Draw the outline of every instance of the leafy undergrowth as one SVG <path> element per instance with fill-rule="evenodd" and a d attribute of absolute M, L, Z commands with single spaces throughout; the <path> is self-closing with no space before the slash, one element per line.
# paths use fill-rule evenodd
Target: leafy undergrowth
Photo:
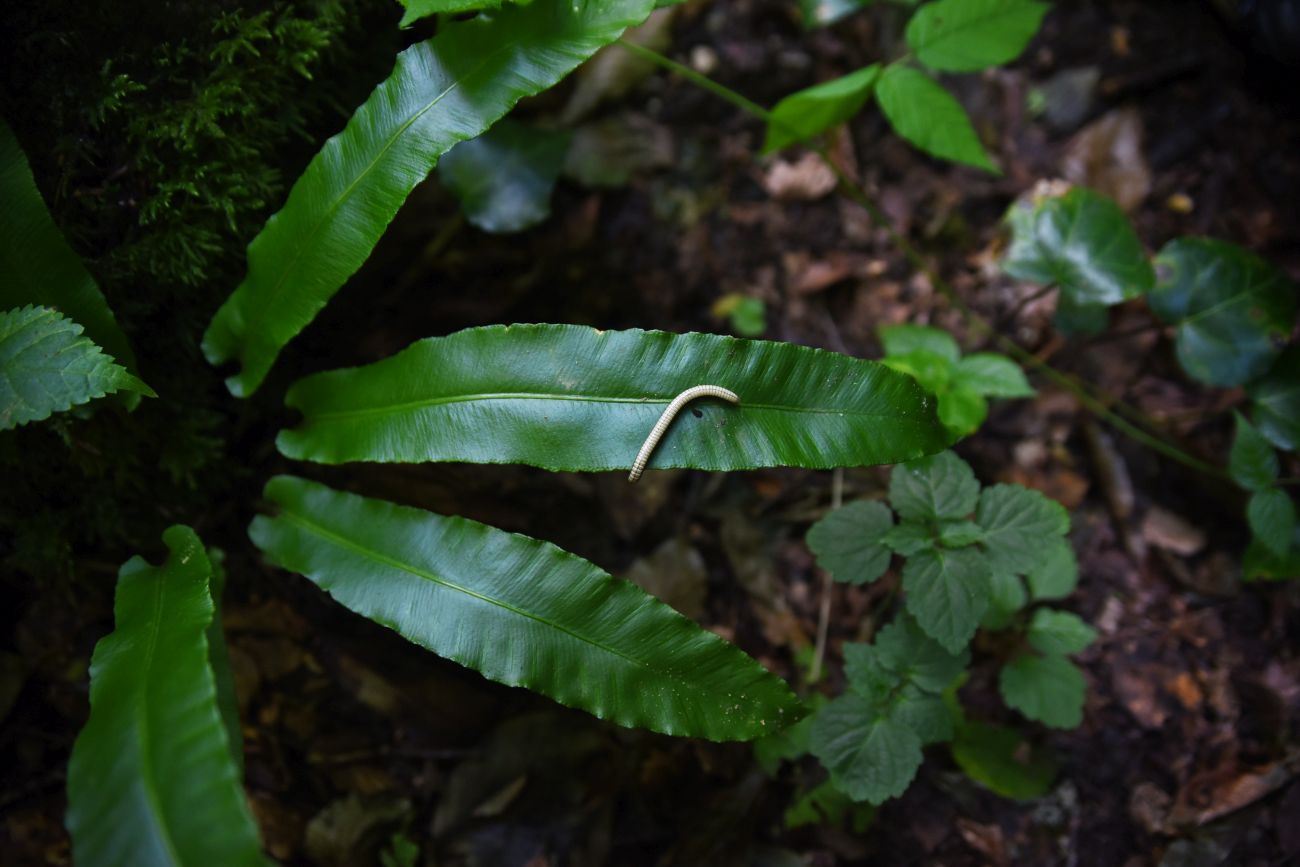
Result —
<path fill-rule="evenodd" d="M 1299 852 L 1300 792 L 1294 779 L 1300 627 L 1294 587 L 1237 585 L 1246 495 L 1176 468 L 1096 427 L 1066 394 L 1044 387 L 1035 400 L 994 404 L 980 434 L 957 448 L 987 486 L 1010 482 L 1041 490 L 1071 511 L 1080 590 L 1059 605 L 1097 626 L 1098 640 L 1078 658 L 1089 690 L 1077 731 L 1035 727 L 1006 707 L 999 690 L 1000 662 L 1012 653 L 996 632 L 976 639 L 972 672 L 959 694 L 973 727 L 952 751 L 931 751 L 912 788 L 870 815 L 828 795 L 811 763 L 769 777 L 756 768 L 751 749 L 619 730 L 439 661 L 335 605 L 307 583 L 251 559 L 242 540 L 248 515 L 213 510 L 203 537 L 232 551 L 226 624 L 245 737 L 247 790 L 270 855 L 288 864 L 427 863 L 499 865 L 788 864 L 943 863 L 948 865 L 1185 863 L 1278 864 Z M 282 362 L 294 374 L 378 361 L 425 337 L 491 321 L 575 321 L 601 326 L 726 331 L 709 310 L 732 292 L 765 302 L 767 336 L 878 358 L 880 324 L 926 321 L 955 331 L 967 358 L 986 348 L 854 207 L 824 193 L 824 181 L 796 153 L 761 162 L 762 127 L 681 83 L 659 76 L 644 82 L 600 120 L 667 146 L 674 158 L 635 173 L 628 187 L 595 193 L 562 181 L 550 222 L 524 235 L 499 240 L 465 227 L 439 243 L 454 201 L 437 185 L 420 186 L 366 266 Z M 865 115 L 838 141 L 905 231 L 935 257 L 961 294 L 1024 343 L 1159 417 L 1196 454 L 1226 460 L 1234 431 L 1202 420 L 1226 393 L 1191 383 L 1141 305 L 1121 306 L 1089 353 L 1055 341 L 1051 300 L 997 274 L 994 231 L 1011 200 L 1035 179 L 1081 170 L 1132 200 L 1139 236 L 1154 250 L 1176 235 L 1211 234 L 1257 250 L 1294 275 L 1300 230 L 1290 203 L 1300 199 L 1294 123 L 1254 95 L 1216 21 L 1175 1 L 1104 4 L 1054 15 L 1024 60 L 999 77 L 960 84 L 980 127 L 999 131 L 1002 181 L 927 161 Z M 846 645 L 870 639 L 871 619 L 905 579 L 896 569 L 869 586 L 835 586 L 824 680 L 806 685 L 823 583 L 803 534 L 830 504 L 828 473 L 774 469 L 715 476 L 674 471 L 648 475 L 630 495 L 622 473 L 559 477 L 526 467 L 399 466 L 315 469 L 333 487 L 481 521 L 551 542 L 638 582 L 694 619 L 753 650 L 763 663 L 814 693 L 842 693 Z M 82 665 L 113 616 L 107 593 L 91 590 L 77 604 L 29 591 L 0 617 L 0 863 L 67 864 L 62 768 L 86 713 Z M 768 105 L 795 89 L 873 61 L 853 20 L 807 37 L 769 5 L 730 1 L 721 15 L 682 12 L 673 45 L 717 63 L 717 76 Z M 1026 804 L 994 795 L 959 771 L 1005 730 L 1021 733 L 1004 760 L 1049 790 Z M 1058 97 L 1065 71 L 1092 68 L 1111 85 L 1071 123 Z M 1097 124 L 1124 129 L 1127 100 L 1145 134 L 1145 164 L 1121 161 Z M 888 471 L 847 471 L 844 501 L 884 497 Z M 1005 110 L 1032 88 L 1046 88 L 1051 112 L 1034 118 Z M 287 466 L 269 447 L 247 458 L 259 477 Z M 101 578 L 117 565 L 83 560 L 78 567 Z M 1080 32 L 1108 34 L 1107 44 L 1068 38 Z M 363 343 L 339 341 L 365 325 Z M 1201 53 L 1180 67 L 1187 44 Z"/>

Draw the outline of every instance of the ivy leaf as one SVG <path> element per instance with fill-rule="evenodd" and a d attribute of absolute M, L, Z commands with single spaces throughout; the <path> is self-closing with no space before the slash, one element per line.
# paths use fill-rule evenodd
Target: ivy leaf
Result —
<path fill-rule="evenodd" d="M 789 344 L 692 333 L 605 331 L 574 325 L 485 326 L 417 342 L 395 356 L 364 367 L 323 373 L 300 380 L 289 391 L 286 402 L 304 413 L 301 427 L 280 433 L 276 443 L 285 456 L 328 463 L 362 460 L 389 462 L 454 461 L 477 463 L 522 463 L 562 471 L 627 470 L 668 404 L 683 391 L 704 382 L 724 386 L 740 396 L 739 406 L 714 399 L 696 401 L 678 415 L 650 457 L 649 468 L 687 467 L 728 470 L 780 465 L 821 468 L 895 462 L 942 449 L 948 436 L 934 416 L 933 401 L 910 379 L 871 362 Z"/>
<path fill-rule="evenodd" d="M 953 654 L 961 652 L 973 635 L 989 603 L 990 587 L 989 563 L 984 554 L 974 547 L 953 550 L 933 548 L 919 552 L 907 560 L 902 573 L 902 585 L 906 595 L 906 607 L 926 632 Z"/>
<path fill-rule="evenodd" d="M 999 684 L 1001 695 L 1008 706 L 1020 711 L 1026 717 L 1056 728 L 1068 729 L 1077 727 L 1081 723 L 1086 687 L 1086 682 L 1080 669 L 1060 655 L 1039 656 L 1026 653 L 1018 656 L 1005 666 L 1000 673 Z"/>
<path fill-rule="evenodd" d="M 923 689 L 936 693 L 946 688 L 969 665 L 969 651 L 963 648 L 959 653 L 952 653 L 928 636 L 908 614 L 902 613 L 880 631 L 876 638 L 874 645 L 882 666 Z"/>
<path fill-rule="evenodd" d="M 1166 245 L 1155 258 L 1159 278 L 1148 299 L 1151 308 L 1165 321 L 1176 325 L 1176 353 L 1186 373 L 1198 381 L 1217 386 L 1238 386 L 1265 373 L 1276 359 L 1292 329 L 1296 314 L 1296 288 L 1279 269 L 1237 245 L 1208 238 L 1177 238 Z"/>
<path fill-rule="evenodd" d="M 1000 174 L 988 156 L 962 106 L 942 87 L 919 70 L 905 66 L 889 65 L 881 75 L 876 90 L 881 109 L 897 133 L 920 149 L 936 157 L 981 168 L 994 174 Z"/>
<path fill-rule="evenodd" d="M 967 388 L 979 394 L 992 397 L 1017 398 L 1033 397 L 1036 393 L 1029 384 L 1021 367 L 1007 357 L 992 353 L 974 353 L 959 359 L 953 374 L 953 388 Z"/>
<path fill-rule="evenodd" d="M 1000 484 L 984 489 L 980 497 L 975 519 L 985 530 L 984 544 L 991 568 L 995 571 L 1019 574 L 1032 572 L 1044 562 L 1049 551 L 1047 544 L 1055 537 L 1063 536 L 1069 530 L 1069 517 L 1063 506 L 1038 492 L 1016 485 Z"/>
<path fill-rule="evenodd" d="M 280 509 L 275 518 L 257 517 L 249 535 L 272 563 L 307 576 L 346 607 L 392 629 L 410 641 L 505 684 L 525 687 L 620 725 L 715 740 L 748 740 L 779 730 L 803 715 L 803 708 L 784 682 L 737 649 L 626 581 L 613 578 L 589 562 L 549 544 L 457 517 L 447 517 L 333 490 L 313 482 L 282 475 L 269 481 L 264 495 Z"/>
<path fill-rule="evenodd" d="M 850 692 L 832 701 L 818 713 L 814 722 L 810 742 L 811 751 L 830 772 L 835 786 L 856 800 L 865 800 L 875 805 L 903 793 L 914 777 L 923 757 L 921 739 L 904 720 L 886 713 L 861 696 Z"/>
<path fill-rule="evenodd" d="M 121 390 L 156 396 L 150 388 L 107 355 L 87 337 L 82 335 L 83 327 L 50 308 L 30 306 L 0 313 L 0 430 L 6 430 L 33 421 L 43 420 L 52 414 Z"/>
<path fill-rule="evenodd" d="M 873 86 L 880 72 L 879 64 L 873 64 L 847 75 L 796 92 L 780 100 L 769 114 L 762 153 L 767 154 L 800 141 L 806 140 L 842 124 L 858 112 L 870 97 Z"/>
<path fill-rule="evenodd" d="M 931 353 L 946 361 L 951 365 L 959 363 L 960 349 L 955 339 L 946 331 L 935 327 L 909 324 L 898 324 L 878 327 L 877 332 L 887 356 L 901 356 L 920 351 Z"/>
<path fill-rule="evenodd" d="M 136 370 L 134 354 L 101 290 L 79 257 L 56 226 L 37 187 L 27 160 L 9 126 L 0 118 L 0 202 L 4 203 L 0 210 L 0 309 L 37 305 L 53 308 L 85 327 L 87 337 L 130 370 Z"/>
<path fill-rule="evenodd" d="M 1078 574 L 1078 563 L 1068 539 L 1061 538 L 1045 542 L 1046 552 L 1042 561 L 1027 572 L 1026 579 L 1034 601 L 1061 599 L 1072 594 L 1077 584 Z"/>
<path fill-rule="evenodd" d="M 971 72 L 1012 61 L 1021 54 L 1038 29 L 1048 5 L 1030 0 L 939 0 L 922 7 L 909 21 L 906 31 L 907 43 L 920 61 L 933 69 L 951 72 Z"/>
<path fill-rule="evenodd" d="M 1239 413 L 1235 413 L 1236 433 L 1229 455 L 1229 472 L 1234 480 L 1248 490 L 1259 491 L 1271 486 L 1279 475 L 1279 460 L 1271 444 Z"/>
<path fill-rule="evenodd" d="M 249 246 L 247 276 L 214 317 L 203 339 L 203 350 L 212 365 L 238 360 L 242 369 L 226 383 L 235 396 L 247 396 L 258 388 L 283 347 L 315 317 L 366 258 L 407 196 L 451 146 L 481 134 L 523 98 L 549 88 L 627 28 L 644 20 L 652 9 L 653 0 L 612 0 L 578 3 L 567 0 L 535 0 L 527 6 L 511 6 L 491 16 L 450 24 L 431 39 L 400 52 L 394 71 L 353 115 L 344 131 L 328 141 L 295 184 L 284 205 Z"/>
<path fill-rule="evenodd" d="M 889 566 L 890 550 L 881 544 L 881 538 L 893 525 L 892 514 L 887 506 L 875 501 L 856 501 L 829 512 L 808 530 L 807 541 L 820 567 L 831 573 L 835 580 L 853 584 L 863 584 L 878 579 Z"/>
<path fill-rule="evenodd" d="M 1001 267 L 1014 278 L 1059 286 L 1062 294 L 1076 305 L 1112 305 L 1148 293 L 1154 284 L 1155 274 L 1133 227 L 1121 209 L 1113 201 L 1087 189 L 1075 187 L 1061 196 L 1047 196 L 1030 203 L 1014 203 L 1006 217 L 1013 238 Z"/>
<path fill-rule="evenodd" d="M 955 761 L 967 776 L 999 795 L 1019 800 L 1038 798 L 1049 790 L 1058 770 L 1056 763 L 1047 750 L 1032 747 L 1017 730 L 1003 726 L 979 722 L 967 722 L 957 727 L 951 749 Z"/>
<path fill-rule="evenodd" d="M 1089 646 L 1096 638 L 1097 632 L 1077 615 L 1069 612 L 1043 608 L 1035 611 L 1028 630 L 1027 637 L 1030 644 L 1045 654 L 1067 655 L 1080 652 Z"/>
<path fill-rule="evenodd" d="M 1247 385 L 1247 391 L 1253 402 L 1253 417 L 1261 433 L 1277 447 L 1289 451 L 1300 451 L 1300 343 L 1285 350 L 1263 377 Z"/>
<path fill-rule="evenodd" d="M 1292 546 L 1297 523 L 1295 506 L 1289 494 L 1277 487 L 1256 492 L 1250 499 L 1247 510 L 1248 521 L 1254 536 L 1278 557 L 1285 557 Z"/>
<path fill-rule="evenodd" d="M 566 154 L 571 134 L 567 131 L 554 131 L 531 127 L 505 119 L 474 139 L 458 143 L 442 157 L 437 168 L 440 179 L 460 202 L 467 220 L 485 232 L 502 234 L 522 231 L 543 222 L 550 215 L 550 200 Z"/>
<path fill-rule="evenodd" d="M 881 537 L 881 543 L 895 553 L 908 557 L 920 551 L 934 546 L 936 542 L 933 529 L 927 525 L 917 522 L 906 522 L 894 526 Z"/>
<path fill-rule="evenodd" d="M 902 519 L 914 521 L 937 521 L 945 519 L 964 519 L 975 509 L 979 496 L 979 486 L 970 467 L 950 450 L 895 466 L 891 472 L 890 501 Z"/>
<path fill-rule="evenodd" d="M 120 570 L 116 594 L 114 631 L 97 644 L 91 665 L 90 718 L 76 741 L 69 764 L 67 821 L 74 859 L 78 865 L 234 865 L 256 867 L 266 864 L 223 724 L 207 638 L 215 611 L 210 589 L 211 564 L 198 537 L 189 527 L 173 526 L 163 536 L 170 553 L 163 566 L 153 567 L 137 556 Z"/>

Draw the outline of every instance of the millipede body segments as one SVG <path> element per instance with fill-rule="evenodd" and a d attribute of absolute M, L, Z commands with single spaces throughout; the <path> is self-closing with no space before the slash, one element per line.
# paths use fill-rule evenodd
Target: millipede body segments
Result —
<path fill-rule="evenodd" d="M 653 451 L 679 411 L 689 402 L 700 397 L 716 397 L 735 404 L 740 404 L 740 397 L 728 389 L 712 385 L 698 385 L 684 391 L 671 401 L 658 420 L 645 441 L 636 457 L 628 478 L 629 482 L 635 482 L 640 478 Z"/>

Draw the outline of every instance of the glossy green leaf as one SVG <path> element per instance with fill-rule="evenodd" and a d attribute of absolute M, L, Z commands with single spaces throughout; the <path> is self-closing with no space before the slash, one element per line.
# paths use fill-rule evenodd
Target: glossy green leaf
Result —
<path fill-rule="evenodd" d="M 1061 293 L 1075 305 L 1112 305 L 1148 293 L 1156 281 L 1154 272 L 1132 225 L 1121 209 L 1111 199 L 1077 186 L 1061 196 L 1047 196 L 1030 203 L 1016 203 L 1005 217 L 1013 236 L 1002 266 L 1007 273 L 1019 279 L 1060 286 Z"/>
<path fill-rule="evenodd" d="M 956 364 L 961 356 L 959 347 L 952 335 L 942 329 L 929 326 L 909 324 L 879 326 L 877 331 L 886 355 L 891 356 L 900 356 L 919 351 L 929 352 L 952 364 Z"/>
<path fill-rule="evenodd" d="M 875 705 L 867 699 L 855 693 L 847 693 L 817 712 L 810 741 L 811 750 L 830 772 L 833 783 L 852 798 L 876 804 L 903 794 L 922 762 L 922 741 L 905 720 Z"/>
<path fill-rule="evenodd" d="M 1063 506 L 1038 492 L 1015 485 L 1003 484 L 985 488 L 981 494 L 975 520 L 985 529 L 984 545 L 988 555 L 990 567 L 995 571 L 1019 574 L 1032 572 L 1043 564 L 1050 551 L 1049 543 L 1056 537 L 1062 537 L 1069 530 L 1069 517 Z"/>
<path fill-rule="evenodd" d="M 970 72 L 1010 62 L 1021 54 L 1038 29 L 1049 5 L 1031 0 L 938 0 L 922 7 L 909 21 L 906 31 L 907 43 L 922 63 L 936 70 L 955 72 Z"/>
<path fill-rule="evenodd" d="M 902 573 L 902 584 L 906 597 L 906 607 L 926 633 L 952 653 L 960 653 L 974 634 L 989 604 L 990 588 L 990 572 L 987 557 L 975 547 L 956 549 L 933 548 L 921 551 L 908 558 Z"/>
<path fill-rule="evenodd" d="M 239 773 L 243 774 L 243 742 L 237 695 L 222 623 L 223 599 L 226 582 L 224 566 L 224 553 L 219 549 L 210 549 L 208 553 L 211 569 L 209 584 L 214 608 L 214 614 L 206 635 L 209 649 L 209 664 L 212 670 L 218 706 L 232 759 Z"/>
<path fill-rule="evenodd" d="M 998 171 L 989 158 L 962 106 L 940 85 L 918 70 L 906 66 L 892 65 L 883 70 L 876 87 L 877 99 L 885 116 L 898 134 L 920 149 L 936 157 L 981 168 L 997 175 Z"/>
<path fill-rule="evenodd" d="M 1185 371 L 1194 379 L 1211 385 L 1238 386 L 1267 372 L 1291 332 L 1296 316 L 1296 288 L 1277 267 L 1234 244 L 1207 238 L 1178 238 L 1165 245 L 1156 258 L 1158 280 L 1148 299 L 1151 308 L 1164 320 L 1176 326 L 1176 353 Z"/>
<path fill-rule="evenodd" d="M 963 519 L 976 509 L 979 496 L 979 486 L 970 467 L 950 450 L 895 466 L 891 472 L 890 489 L 890 502 L 901 518 L 911 521 L 937 521 L 945 519 Z"/>
<path fill-rule="evenodd" d="M 297 382 L 286 400 L 305 414 L 301 427 L 279 434 L 278 447 L 289 457 L 329 463 L 356 461 L 519 463 L 565 471 L 627 470 L 668 403 L 684 390 L 703 383 L 729 388 L 741 398 L 738 406 L 714 399 L 696 400 L 679 413 L 651 457 L 649 466 L 730 470 L 782 465 L 822 468 L 902 461 L 943 448 L 945 435 L 934 414 L 933 401 L 911 380 L 876 363 L 793 345 L 702 334 L 598 330 L 570 325 L 485 326 L 418 342 L 393 357 L 365 367 L 319 374 Z"/>
<path fill-rule="evenodd" d="M 1033 747 L 1014 728 L 979 722 L 970 722 L 958 725 L 952 745 L 953 759 L 967 776 L 999 795 L 1021 801 L 1039 797 L 1048 791 L 1057 774 L 1057 764 L 1047 750 Z"/>
<path fill-rule="evenodd" d="M 333 490 L 312 482 L 284 476 L 271 479 L 264 495 L 280 509 L 275 517 L 256 517 L 249 531 L 253 540 L 274 564 L 307 576 L 346 607 L 396 631 L 408 640 L 508 685 L 523 686 L 617 724 L 715 740 L 748 740 L 783 729 L 804 711 L 785 683 L 734 647 L 634 586 L 553 545 L 457 517 L 447 517 Z"/>
<path fill-rule="evenodd" d="M 1031 595 L 1035 601 L 1061 599 L 1071 595 L 1077 585 L 1078 575 L 1078 561 L 1067 538 L 1044 540 L 1043 545 L 1047 550 L 1042 561 L 1025 573 Z"/>
<path fill-rule="evenodd" d="M 204 350 L 211 364 L 237 360 L 242 368 L 226 385 L 240 397 L 258 388 L 283 346 L 305 327 L 366 258 L 407 196 L 451 146 L 481 134 L 523 97 L 545 90 L 651 12 L 652 0 L 609 0 L 575 3 L 570 0 L 537 0 L 529 5 L 445 27 L 434 38 L 402 51 L 392 74 L 353 115 L 344 131 L 329 140 L 296 182 L 286 203 L 248 247 L 248 276 L 216 314 L 204 338 Z"/>
<path fill-rule="evenodd" d="M 162 566 L 153 567 L 137 556 L 120 570 L 115 607 L 115 630 L 97 644 L 91 665 L 90 718 L 76 741 L 69 764 L 67 824 L 72 841 L 73 859 L 79 867 L 206 867 L 210 865 L 264 865 L 257 833 L 229 747 L 218 704 L 207 636 L 215 612 L 209 587 L 210 564 L 202 543 L 190 528 L 175 525 L 163 535 L 171 554 Z"/>
<path fill-rule="evenodd" d="M 438 164 L 439 177 L 458 199 L 468 222 L 490 233 L 508 233 L 522 231 L 544 221 L 550 215 L 550 200 L 568 148 L 571 133 L 530 127 L 505 118 L 479 137 L 458 144 L 445 154 Z"/>
<path fill-rule="evenodd" d="M 399 0 L 404 7 L 404 14 L 399 24 L 400 28 L 407 28 L 419 20 L 436 14 L 459 13 L 488 9 L 499 9 L 503 0 Z"/>
<path fill-rule="evenodd" d="M 1253 401 L 1252 417 L 1260 432 L 1277 447 L 1289 451 L 1300 451 L 1300 345 L 1293 345 L 1282 353 L 1268 372 L 1261 378 L 1247 385 L 1248 392 Z"/>
<path fill-rule="evenodd" d="M 43 419 L 53 414 L 120 390 L 125 390 L 155 396 L 151 389 L 118 364 L 82 333 L 82 326 L 49 308 L 30 306 L 0 313 L 0 431 Z"/>
<path fill-rule="evenodd" d="M 763 153 L 769 153 L 813 137 L 842 124 L 858 112 L 870 97 L 872 88 L 881 70 L 877 63 L 846 75 L 796 92 L 780 100 L 772 110 L 768 119 Z"/>
<path fill-rule="evenodd" d="M 831 573 L 835 580 L 853 584 L 861 584 L 873 581 L 883 575 L 889 564 L 891 551 L 880 543 L 881 538 L 893 525 L 892 513 L 886 505 L 874 501 L 855 501 L 829 512 L 808 530 L 807 541 L 820 567 Z"/>
<path fill-rule="evenodd" d="M 1273 446 L 1239 413 L 1235 413 L 1235 437 L 1229 453 L 1229 471 L 1234 481 L 1250 491 L 1259 491 L 1271 486 L 1279 474 L 1279 461 Z"/>
<path fill-rule="evenodd" d="M 1077 615 L 1070 612 L 1048 609 L 1038 609 L 1031 620 L 1027 634 L 1028 641 L 1033 647 L 1046 654 L 1068 655 L 1080 652 L 1089 646 L 1097 638 L 1097 632 Z"/>
<path fill-rule="evenodd" d="M 1297 517 L 1294 503 L 1290 495 L 1282 489 L 1272 488 L 1255 493 L 1249 501 L 1247 511 L 1248 522 L 1255 537 L 1276 556 L 1284 558 L 1292 546 L 1297 524 Z"/>
<path fill-rule="evenodd" d="M 0 309 L 37 305 L 51 307 L 84 326 L 87 337 L 131 370 L 135 369 L 134 354 L 96 282 L 55 224 L 37 188 L 28 162 L 10 128 L 0 119 L 0 236 Z"/>
<path fill-rule="evenodd" d="M 1086 682 L 1082 673 L 1073 663 L 1058 654 L 1040 656 L 1024 652 L 1002 668 L 999 680 L 1000 692 L 1007 705 L 1019 711 L 1029 719 L 1039 721 L 1051 727 L 1067 729 L 1077 727 L 1081 721 L 1086 689 Z"/>
<path fill-rule="evenodd" d="M 990 397 L 1017 398 L 1033 397 L 1036 393 L 1029 384 L 1021 367 L 1007 357 L 993 353 L 974 353 L 960 359 L 957 363 L 953 375 L 953 386 L 969 388 L 979 394 Z"/>

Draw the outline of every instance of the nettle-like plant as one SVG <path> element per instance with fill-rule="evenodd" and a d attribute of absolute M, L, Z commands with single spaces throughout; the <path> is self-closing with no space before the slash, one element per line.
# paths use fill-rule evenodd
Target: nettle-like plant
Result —
<path fill-rule="evenodd" d="M 1005 220 L 1012 236 L 1001 265 L 1010 276 L 1058 289 L 1057 326 L 1067 334 L 1096 334 L 1107 328 L 1108 308 L 1142 297 L 1154 314 L 1173 331 L 1174 349 L 1182 368 L 1191 379 L 1209 386 L 1245 388 L 1254 424 L 1236 412 L 1236 438 L 1230 454 L 1229 476 L 1251 494 L 1246 514 L 1253 537 L 1243 559 L 1243 574 L 1247 579 L 1300 577 L 1300 529 L 1293 500 L 1280 485 L 1277 449 L 1294 452 L 1300 447 L 1300 346 L 1285 346 L 1297 321 L 1297 288 L 1279 268 L 1239 246 L 1215 238 L 1177 237 L 1149 258 L 1133 226 L 1116 203 L 1086 188 L 1047 184 L 1010 209 Z"/>
<path fill-rule="evenodd" d="M 910 377 L 877 363 L 787 344 L 649 331 L 614 332 L 569 325 L 484 326 L 421 341 L 375 365 L 310 375 L 288 389 L 287 403 L 302 413 L 301 424 L 276 438 L 284 457 L 320 463 L 448 461 L 527 464 L 555 471 L 628 471 L 652 428 L 663 436 L 646 456 L 649 466 L 731 470 L 785 465 L 818 468 L 894 463 L 941 451 L 950 440 L 932 398 Z M 621 725 L 715 740 L 748 740 L 781 730 L 806 712 L 787 685 L 745 654 L 630 584 L 551 544 L 474 522 L 345 492 L 296 476 L 277 476 L 264 489 L 273 513 L 255 518 L 248 535 L 269 562 L 304 575 L 352 610 L 501 683 L 522 686 Z M 306 168 L 283 205 L 249 246 L 247 276 L 213 318 L 202 345 L 211 363 L 239 365 L 226 384 L 236 398 L 256 392 L 282 351 L 364 262 L 407 195 L 449 149 L 486 131 L 522 98 L 545 90 L 653 10 L 653 0 L 536 0 L 465 20 L 443 21 L 437 35 L 400 53 L 394 70 Z M 171 555 L 158 567 L 134 558 L 118 574 L 114 631 L 97 646 L 91 668 L 91 716 L 74 749 L 68 775 L 68 823 L 78 864 L 255 864 L 264 861 L 240 783 L 240 737 L 219 624 L 220 560 L 188 527 L 174 526 L 163 535 Z M 106 411 L 94 399 L 115 390 L 149 394 L 102 293 L 54 226 L 17 144 L 6 128 L 0 136 L 0 183 L 6 202 L 0 332 L 0 417 L 9 428 L 85 403 L 85 411 Z M 705 383 L 734 392 L 738 405 L 700 401 L 664 429 L 656 423 L 675 398 Z"/>
<path fill-rule="evenodd" d="M 951 741 L 955 759 L 973 778 L 1005 796 L 1028 797 L 1043 793 L 1053 778 L 1050 759 L 1032 748 L 1013 730 L 986 722 L 967 722 L 955 697 L 971 658 L 969 645 L 979 629 L 1012 634 L 1017 640 L 1004 642 L 998 684 L 1005 703 L 1028 718 L 1059 729 L 1080 724 L 1085 693 L 1084 674 L 1067 658 L 1090 645 L 1096 633 L 1074 613 L 1037 606 L 1040 602 L 1068 597 L 1077 581 L 1077 564 L 1066 536 L 1070 522 L 1062 505 L 1019 485 L 1000 484 L 981 489 L 970 467 L 950 451 L 896 466 L 890 480 L 889 503 L 862 499 L 831 510 L 808 531 L 807 541 L 819 565 L 840 582 L 859 585 L 881 580 L 896 556 L 904 561 L 896 576 L 903 604 L 894 612 L 892 592 L 872 618 L 886 622 L 871 643 L 844 645 L 846 691 L 780 736 L 759 744 L 759 757 L 772 770 L 777 760 L 812 753 L 830 773 L 829 785 L 842 797 L 838 800 L 822 785 L 805 794 L 792 813 L 797 823 L 811 803 L 832 818 L 845 812 L 844 798 L 874 805 L 904 793 L 920 766 L 926 744 Z"/>

